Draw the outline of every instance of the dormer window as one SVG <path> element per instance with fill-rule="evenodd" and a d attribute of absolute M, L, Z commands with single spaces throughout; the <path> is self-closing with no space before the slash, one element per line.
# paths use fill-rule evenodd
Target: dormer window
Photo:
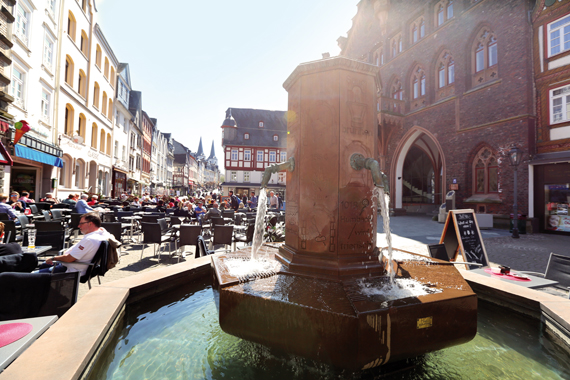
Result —
<path fill-rule="evenodd" d="M 264 122 L 262 121 L 260 121 L 258 125 L 259 125 L 260 128 L 263 128 L 264 126 Z"/>
<path fill-rule="evenodd" d="M 250 136 L 250 134 L 249 133 L 245 133 L 244 135 L 244 139 L 247 140 L 249 140 Z"/>
<path fill-rule="evenodd" d="M 278 135 L 274 135 L 273 137 L 273 141 L 278 141 L 279 139 Z"/>

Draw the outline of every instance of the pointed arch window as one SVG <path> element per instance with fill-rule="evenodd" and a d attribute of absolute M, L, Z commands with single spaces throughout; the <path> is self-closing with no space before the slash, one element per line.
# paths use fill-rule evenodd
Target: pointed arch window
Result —
<path fill-rule="evenodd" d="M 474 160 L 473 165 L 474 187 L 474 193 L 481 194 L 489 194 L 498 193 L 498 161 L 494 152 L 489 147 L 483 147 L 477 154 Z"/>
<path fill-rule="evenodd" d="M 437 81 L 436 100 L 445 98 L 454 94 L 455 70 L 455 65 L 453 57 L 449 51 L 445 50 L 440 55 L 437 62 Z"/>
<path fill-rule="evenodd" d="M 418 66 L 414 71 L 412 78 L 412 91 L 413 99 L 417 99 L 426 95 L 426 78 L 424 70 Z"/>
<path fill-rule="evenodd" d="M 393 85 L 391 90 L 392 96 L 393 99 L 398 100 L 403 100 L 403 91 L 401 83 L 399 80 L 396 80 Z"/>
<path fill-rule="evenodd" d="M 498 40 L 495 34 L 488 28 L 484 26 L 476 36 L 472 46 L 472 62 L 473 80 L 472 85 L 477 86 L 491 80 L 498 79 Z"/>
<path fill-rule="evenodd" d="M 390 46 L 391 46 L 391 50 L 392 58 L 397 56 L 397 55 L 403 51 L 403 44 L 402 37 L 401 33 L 392 38 Z"/>
<path fill-rule="evenodd" d="M 449 20 L 454 17 L 454 0 L 443 0 L 435 5 L 435 23 L 438 27 L 442 25 Z"/>
<path fill-rule="evenodd" d="M 411 44 L 415 44 L 416 43 L 420 40 L 425 37 L 425 24 L 423 15 L 412 22 L 410 28 Z"/>

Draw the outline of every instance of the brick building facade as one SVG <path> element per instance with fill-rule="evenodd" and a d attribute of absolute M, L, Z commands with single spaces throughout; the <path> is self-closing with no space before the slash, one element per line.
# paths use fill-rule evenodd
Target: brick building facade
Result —
<path fill-rule="evenodd" d="M 529 58 L 532 53 L 532 29 L 527 16 L 534 2 L 519 0 L 445 0 L 439 1 L 409 0 L 404 2 L 384 0 L 362 0 L 347 36 L 338 38 L 342 56 L 379 65 L 378 86 L 378 105 L 379 137 L 377 157 L 383 170 L 390 178 L 392 208 L 419 212 L 431 212 L 444 202 L 446 191 L 456 187 L 456 208 L 474 208 L 477 212 L 504 215 L 513 211 L 513 170 L 505 153 L 514 145 L 522 149 L 527 157 L 534 147 L 535 121 L 532 62 Z M 519 212 L 528 214 L 528 166 L 522 163 L 519 168 Z"/>

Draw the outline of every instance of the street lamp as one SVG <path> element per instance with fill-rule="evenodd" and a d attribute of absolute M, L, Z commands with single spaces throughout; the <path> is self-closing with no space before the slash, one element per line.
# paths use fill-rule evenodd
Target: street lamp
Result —
<path fill-rule="evenodd" d="M 510 165 L 514 167 L 514 202 L 513 206 L 514 212 L 513 221 L 512 238 L 519 238 L 518 223 L 518 219 L 517 200 L 518 196 L 517 187 L 517 177 L 518 165 L 520 164 L 522 155 L 522 150 L 514 145 L 509 152 Z"/>

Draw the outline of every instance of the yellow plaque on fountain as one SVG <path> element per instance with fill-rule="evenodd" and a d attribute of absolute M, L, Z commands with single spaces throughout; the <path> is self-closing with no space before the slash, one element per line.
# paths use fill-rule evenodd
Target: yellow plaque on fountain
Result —
<path fill-rule="evenodd" d="M 429 316 L 431 317 L 422 318 L 418 318 L 417 323 L 417 329 L 419 329 L 428 328 L 432 326 L 433 322 L 433 317 Z"/>

